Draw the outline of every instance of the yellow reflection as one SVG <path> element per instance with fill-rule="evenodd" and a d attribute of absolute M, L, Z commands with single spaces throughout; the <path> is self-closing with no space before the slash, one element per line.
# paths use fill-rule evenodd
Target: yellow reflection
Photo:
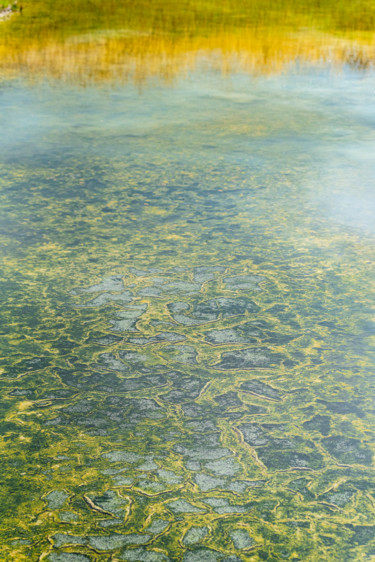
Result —
<path fill-rule="evenodd" d="M 333 65 L 349 64 L 358 68 L 369 68 L 375 60 L 375 35 L 371 26 L 375 25 L 375 3 L 362 1 L 355 6 L 349 1 L 314 0 L 305 6 L 303 0 L 262 0 L 225 0 L 215 1 L 186 0 L 178 2 L 163 1 L 123 2 L 119 5 L 113 0 L 104 3 L 97 0 L 82 0 L 75 5 L 72 0 L 30 1 L 23 6 L 23 13 L 14 13 L 9 20 L 0 22 L 0 70 L 8 75 L 17 75 L 21 70 L 35 77 L 49 75 L 86 82 L 92 81 L 133 79 L 141 82 L 153 77 L 162 77 L 167 80 L 192 69 L 203 61 L 208 65 L 215 66 L 224 72 L 239 70 L 254 73 L 278 73 L 296 61 L 313 64 L 329 63 Z"/>

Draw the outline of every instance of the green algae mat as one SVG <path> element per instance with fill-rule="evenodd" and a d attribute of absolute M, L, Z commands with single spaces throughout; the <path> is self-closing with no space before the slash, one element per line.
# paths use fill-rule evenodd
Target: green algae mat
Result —
<path fill-rule="evenodd" d="M 150 562 L 333 561 L 362 561 L 375 559 L 374 376 L 375 327 L 374 298 L 375 229 L 373 73 L 344 68 L 341 73 L 295 67 L 282 76 L 252 78 L 240 72 L 225 78 L 203 64 L 173 85 L 155 83 L 140 91 L 133 84 L 82 87 L 57 81 L 0 81 L 1 336 L 1 477 L 0 560 L 11 561 L 82 562 L 127 561 Z"/>

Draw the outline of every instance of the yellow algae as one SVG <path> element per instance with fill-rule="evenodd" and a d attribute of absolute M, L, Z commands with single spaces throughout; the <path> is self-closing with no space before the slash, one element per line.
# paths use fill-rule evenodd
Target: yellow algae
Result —
<path fill-rule="evenodd" d="M 34 405 L 32 401 L 29 401 L 25 400 L 27 401 L 22 401 L 17 404 L 17 409 L 22 412 L 27 410 L 33 406 Z"/>

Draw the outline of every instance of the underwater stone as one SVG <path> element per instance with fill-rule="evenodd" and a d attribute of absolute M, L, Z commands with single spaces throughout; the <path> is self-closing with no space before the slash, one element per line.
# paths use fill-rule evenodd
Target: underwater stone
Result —
<path fill-rule="evenodd" d="M 67 413 L 74 413 L 72 414 L 79 413 L 87 413 L 91 411 L 96 405 L 96 403 L 94 400 L 90 400 L 82 399 L 71 405 L 61 409 L 62 412 Z"/>
<path fill-rule="evenodd" d="M 185 416 L 194 417 L 203 417 L 207 414 L 207 410 L 202 406 L 193 402 L 188 404 L 182 405 L 182 409 L 184 413 Z"/>
<path fill-rule="evenodd" d="M 238 464 L 236 460 L 232 458 L 226 458 L 224 459 L 218 460 L 211 462 L 205 463 L 205 467 L 216 474 L 222 476 L 232 476 L 236 474 L 242 468 Z"/>
<path fill-rule="evenodd" d="M 212 330 L 205 333 L 205 342 L 215 345 L 233 344 L 250 343 L 256 343 L 260 334 L 259 330 L 254 330 L 254 333 L 251 337 L 250 335 L 246 336 L 242 335 L 234 328 L 227 328 L 229 329 Z"/>
<path fill-rule="evenodd" d="M 183 562 L 218 562 L 222 560 L 224 555 L 223 554 L 213 550 L 205 548 L 201 548 L 193 551 L 187 551 L 184 556 Z"/>
<path fill-rule="evenodd" d="M 107 458 L 111 462 L 127 462 L 125 463 L 133 464 L 145 459 L 145 456 L 136 453 L 125 451 L 118 450 L 103 454 L 102 455 L 103 458 Z"/>
<path fill-rule="evenodd" d="M 72 512 L 61 512 L 59 515 L 60 520 L 66 522 L 74 521 L 78 520 L 78 516 L 76 513 Z"/>
<path fill-rule="evenodd" d="M 268 444 L 269 439 L 262 428 L 258 425 L 248 423 L 250 424 L 243 424 L 238 427 L 241 432 L 242 432 L 245 442 L 252 446 L 260 446 Z"/>
<path fill-rule="evenodd" d="M 372 453 L 370 450 L 363 447 L 358 439 L 348 438 L 338 435 L 337 436 L 333 436 L 322 439 L 323 446 L 337 459 L 344 464 L 363 464 L 368 466 L 372 464 Z"/>
<path fill-rule="evenodd" d="M 134 479 L 132 478 L 124 477 L 120 475 L 113 477 L 113 481 L 116 486 L 131 486 L 134 481 Z"/>
<path fill-rule="evenodd" d="M 240 388 L 244 391 L 249 392 L 275 400 L 281 400 L 281 396 L 280 391 L 272 387 L 267 384 L 255 379 L 247 381 L 242 384 Z"/>
<path fill-rule="evenodd" d="M 140 305 L 129 307 L 121 311 L 117 312 L 116 316 L 117 320 L 109 320 L 112 325 L 112 330 L 116 332 L 121 332 L 128 331 L 137 332 L 136 324 L 137 320 L 146 312 L 147 308 L 147 304 Z"/>
<path fill-rule="evenodd" d="M 239 398 L 237 393 L 232 391 L 223 394 L 215 397 L 214 400 L 222 407 L 230 408 L 235 407 L 241 407 L 243 404 L 241 400 Z"/>
<path fill-rule="evenodd" d="M 123 279 L 122 275 L 111 276 L 106 278 L 100 283 L 87 288 L 81 288 L 71 291 L 71 294 L 83 293 L 106 292 L 119 292 L 124 290 Z"/>
<path fill-rule="evenodd" d="M 139 351 L 124 350 L 120 350 L 118 354 L 121 360 L 131 364 L 130 365 L 138 366 L 143 365 L 144 361 L 147 361 L 148 357 L 149 356 Z"/>
<path fill-rule="evenodd" d="M 101 495 L 90 495 L 84 496 L 87 498 L 87 502 L 92 502 L 93 506 L 107 513 L 110 513 L 116 516 L 123 516 L 123 513 L 126 508 L 129 502 L 117 495 L 117 493 L 111 490 L 108 490 Z M 88 504 L 92 507 L 91 503 Z"/>
<path fill-rule="evenodd" d="M 186 545 L 189 546 L 197 543 L 201 541 L 208 533 L 208 528 L 206 527 L 198 527 L 192 526 L 187 532 L 183 538 L 182 542 Z"/>
<path fill-rule="evenodd" d="M 85 555 L 78 554 L 66 552 L 62 553 L 53 553 L 49 554 L 46 560 L 49 562 L 90 562 L 92 559 Z"/>
<path fill-rule="evenodd" d="M 163 400 L 174 403 L 179 403 L 184 400 L 190 400 L 194 399 L 198 397 L 205 384 L 203 381 L 196 377 L 183 375 L 178 372 L 173 372 L 166 375 L 172 378 L 173 382 L 172 390 L 166 394 L 162 396 Z"/>
<path fill-rule="evenodd" d="M 186 282 L 182 281 L 174 281 L 163 286 L 162 291 L 167 294 L 174 293 L 179 294 L 177 293 L 188 294 L 194 294 L 200 291 L 201 285 L 197 283 Z"/>
<path fill-rule="evenodd" d="M 166 341 L 169 342 L 180 342 L 186 340 L 186 337 L 180 334 L 173 332 L 160 332 L 154 336 L 148 337 L 133 338 L 129 338 L 127 341 L 134 344 L 139 345 L 146 345 L 152 343 L 157 343 Z"/>
<path fill-rule="evenodd" d="M 84 304 L 76 305 L 76 308 L 82 308 L 99 307 L 109 303 L 115 302 L 117 304 L 124 305 L 128 304 L 133 301 L 133 296 L 130 291 L 126 291 L 121 294 L 111 294 L 105 293 L 98 296 Z"/>
<path fill-rule="evenodd" d="M 294 468 L 303 468 L 318 469 L 323 467 L 323 456 L 316 452 L 310 453 L 276 450 L 271 447 L 270 449 L 258 449 L 258 455 L 267 468 L 278 470 L 282 470 Z"/>
<path fill-rule="evenodd" d="M 144 548 L 140 548 L 136 549 L 129 549 L 123 550 L 121 554 L 118 557 L 119 560 L 125 560 L 128 562 L 167 562 L 171 560 L 168 557 L 162 553 L 155 551 L 151 550 L 147 550 Z"/>
<path fill-rule="evenodd" d="M 309 431 L 317 431 L 324 435 L 328 435 L 330 431 L 330 418 L 327 416 L 318 415 L 307 421 L 302 424 L 305 429 Z"/>
<path fill-rule="evenodd" d="M 180 445 L 174 445 L 173 448 L 174 451 L 188 457 L 193 460 L 214 460 L 219 459 L 226 456 L 230 453 L 229 449 L 218 447 L 206 447 L 203 445 L 200 447 L 198 446 L 191 449 Z"/>
<path fill-rule="evenodd" d="M 201 467 L 199 462 L 195 461 L 187 461 L 185 464 L 185 465 L 187 469 L 192 471 L 196 471 L 200 470 Z"/>
<path fill-rule="evenodd" d="M 47 501 L 48 505 L 49 508 L 54 510 L 62 508 L 66 500 L 69 496 L 65 491 L 57 490 L 53 490 L 44 497 L 45 501 Z"/>
<path fill-rule="evenodd" d="M 162 532 L 169 526 L 170 522 L 162 519 L 155 519 L 148 528 L 147 526 L 147 531 L 153 534 L 158 534 Z"/>
<path fill-rule="evenodd" d="M 362 419 L 365 415 L 363 411 L 355 403 L 347 402 L 331 402 L 324 400 L 317 399 L 317 403 L 323 404 L 328 410 L 334 413 L 343 414 L 353 414 Z"/>
<path fill-rule="evenodd" d="M 221 361 L 213 366 L 214 368 L 222 370 L 243 370 L 269 366 L 273 364 L 279 364 L 281 360 L 281 356 L 272 353 L 266 348 L 250 348 L 248 349 L 228 352 L 221 354 Z"/>
<path fill-rule="evenodd" d="M 129 370 L 129 367 L 117 359 L 116 356 L 111 353 L 104 353 L 99 356 L 99 363 L 95 366 L 99 367 L 120 372 L 125 372 Z"/>
<path fill-rule="evenodd" d="M 190 308 L 189 304 L 181 302 L 168 304 L 167 306 L 173 317 L 176 321 L 187 326 L 193 326 L 203 324 L 217 320 L 221 315 L 224 319 L 232 316 L 241 315 L 247 313 L 254 313 L 259 311 L 259 307 L 249 299 L 241 298 L 236 299 L 224 298 L 223 297 L 201 302 L 197 302 L 193 303 L 191 311 L 189 312 Z"/>
<path fill-rule="evenodd" d="M 124 341 L 123 340 L 122 336 L 117 336 L 113 334 L 107 334 L 102 337 L 94 341 L 99 344 L 105 346 L 110 345 Z"/>
<path fill-rule="evenodd" d="M 242 562 L 236 555 L 227 556 L 223 553 L 218 552 L 211 549 L 203 548 L 192 550 L 186 552 L 183 559 L 183 562 Z"/>
<path fill-rule="evenodd" d="M 168 346 L 163 348 L 162 353 L 167 355 L 171 359 L 179 363 L 187 364 L 187 365 L 191 364 L 193 365 L 197 364 L 197 353 L 193 347 L 189 345 L 177 345 L 175 346 Z"/>
<path fill-rule="evenodd" d="M 137 470 L 147 471 L 151 471 L 155 470 L 159 468 L 157 464 L 151 459 L 149 459 L 142 463 L 141 465 L 137 466 Z"/>
<path fill-rule="evenodd" d="M 255 545 L 255 542 L 249 534 L 247 530 L 243 529 L 237 529 L 229 533 L 236 549 L 246 549 L 251 547 Z"/>
<path fill-rule="evenodd" d="M 250 289 L 256 291 L 260 291 L 259 283 L 265 280 L 265 278 L 260 276 L 254 275 L 246 275 L 242 276 L 236 276 L 224 278 L 224 282 L 230 290 L 239 290 Z"/>
<path fill-rule="evenodd" d="M 289 488 L 298 492 L 303 495 L 307 498 L 313 498 L 314 494 L 309 490 L 308 486 L 310 482 L 308 479 L 304 478 L 299 478 L 290 482 L 289 481 L 288 488 Z"/>
<path fill-rule="evenodd" d="M 145 491 L 147 493 L 156 493 L 164 491 L 167 489 L 166 485 L 162 483 L 146 479 L 141 479 L 137 485 L 135 486 L 141 490 Z"/>
<path fill-rule="evenodd" d="M 362 545 L 364 545 L 371 541 L 375 538 L 375 526 L 365 525 L 357 525 L 355 526 L 350 524 L 345 526 L 354 532 L 352 539 L 352 543 Z"/>
<path fill-rule="evenodd" d="M 46 357 L 34 357 L 30 359 L 25 359 L 11 366 L 2 373 L 2 377 L 6 376 L 13 377 L 26 372 L 31 372 L 43 369 L 48 366 L 49 366 L 51 361 Z"/>
<path fill-rule="evenodd" d="M 170 278 L 160 277 L 154 277 L 149 280 L 151 281 L 153 285 L 162 285 L 166 283 L 167 283 Z"/>
<path fill-rule="evenodd" d="M 343 507 L 350 501 L 353 496 L 355 492 L 352 490 L 340 490 L 340 488 L 337 490 L 333 490 L 327 493 L 322 495 L 318 498 L 322 501 L 336 505 L 339 507 Z"/>
<path fill-rule="evenodd" d="M 205 511 L 201 509 L 194 506 L 185 500 L 181 499 L 179 500 L 175 500 L 166 505 L 175 513 L 202 513 Z"/>
<path fill-rule="evenodd" d="M 245 492 L 247 488 L 252 487 L 263 487 L 265 483 L 265 481 L 235 481 L 237 482 L 232 482 L 227 486 L 228 490 L 238 493 L 242 493 L 241 494 Z"/>
<path fill-rule="evenodd" d="M 177 484 L 181 482 L 182 478 L 172 471 L 163 469 L 159 469 L 156 474 L 163 480 L 171 484 Z"/>
<path fill-rule="evenodd" d="M 88 540 L 88 544 L 92 547 L 97 550 L 113 550 L 121 547 L 127 545 L 133 544 L 137 545 L 146 543 L 151 539 L 151 535 L 129 534 L 130 535 L 115 534 L 107 537 L 103 536 L 89 537 Z"/>
<path fill-rule="evenodd" d="M 204 503 L 208 504 L 213 508 L 215 512 L 222 514 L 233 513 L 242 513 L 248 510 L 243 506 L 231 505 L 227 499 L 223 498 L 214 497 L 212 498 L 205 498 Z"/>
<path fill-rule="evenodd" d="M 217 428 L 211 420 L 204 420 L 202 421 L 192 421 L 185 423 L 185 427 L 196 432 L 210 432 L 217 431 Z"/>
<path fill-rule="evenodd" d="M 134 378 L 124 378 L 120 379 L 115 376 L 115 383 L 111 386 L 96 387 L 96 389 L 101 390 L 106 388 L 110 388 L 110 391 L 125 392 L 130 392 L 136 390 L 165 386 L 167 384 L 167 380 L 164 376 L 155 374 L 157 375 L 149 375 L 141 376 Z M 111 379 L 108 381 L 111 382 Z"/>
<path fill-rule="evenodd" d="M 215 279 L 215 273 L 222 273 L 225 271 L 225 267 L 219 266 L 201 266 L 193 268 L 194 276 L 194 280 L 198 283 L 203 283 Z"/>
<path fill-rule="evenodd" d="M 58 533 L 51 537 L 53 538 L 54 543 L 54 547 L 56 548 L 60 548 L 61 546 L 70 545 L 86 545 L 87 543 L 87 538 L 85 537 L 71 535 L 67 535 L 59 533 Z"/>
<path fill-rule="evenodd" d="M 119 473 L 124 471 L 126 469 L 124 468 L 104 468 L 106 469 L 99 471 L 106 476 L 112 476 L 115 474 L 119 474 Z"/>
<path fill-rule="evenodd" d="M 151 287 L 146 287 L 141 289 L 137 292 L 137 296 L 146 297 L 158 297 L 162 294 L 162 290 L 160 288 L 149 286 Z"/>
<path fill-rule="evenodd" d="M 201 474 L 197 474 L 194 478 L 197 484 L 201 491 L 205 492 L 220 487 L 222 488 L 225 484 L 225 480 L 207 475 L 203 473 Z"/>

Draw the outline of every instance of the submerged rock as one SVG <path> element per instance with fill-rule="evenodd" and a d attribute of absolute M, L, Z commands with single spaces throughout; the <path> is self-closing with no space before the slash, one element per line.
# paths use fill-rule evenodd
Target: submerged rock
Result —
<path fill-rule="evenodd" d="M 332 455 L 340 462 L 344 464 L 362 464 L 368 466 L 372 464 L 373 455 L 371 450 L 364 447 L 358 439 L 348 438 L 338 435 L 322 439 L 322 444 L 328 451 Z"/>
<path fill-rule="evenodd" d="M 201 542 L 207 535 L 208 533 L 208 528 L 203 526 L 204 527 L 192 526 L 187 532 L 184 536 L 183 539 L 183 543 L 188 546 Z"/>

